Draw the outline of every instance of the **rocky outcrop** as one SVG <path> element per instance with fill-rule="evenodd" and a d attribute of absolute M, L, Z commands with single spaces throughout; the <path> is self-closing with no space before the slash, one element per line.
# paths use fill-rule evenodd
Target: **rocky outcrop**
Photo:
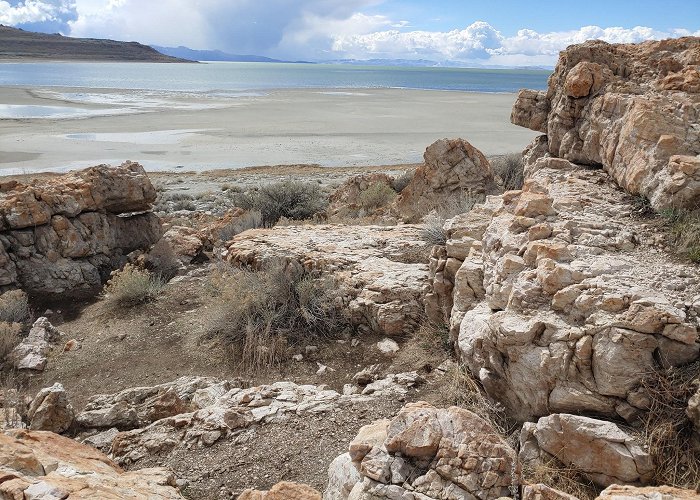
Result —
<path fill-rule="evenodd" d="M 601 165 L 628 192 L 648 197 L 655 208 L 676 207 L 694 207 L 700 194 L 700 130 L 695 126 L 700 120 L 700 38 L 687 37 L 678 39 L 645 42 L 640 44 L 611 44 L 601 41 L 589 41 L 579 45 L 572 45 L 562 52 L 546 92 L 521 91 L 512 111 L 511 122 L 547 134 L 547 149 L 552 155 L 585 165 Z"/>
<path fill-rule="evenodd" d="M 555 458 L 566 466 L 571 466 L 585 475 L 599 486 L 605 487 L 615 484 L 646 483 L 651 477 L 654 466 L 651 456 L 643 450 L 633 438 L 613 423 L 580 416 L 565 414 L 554 414 L 540 419 L 537 423 L 525 423 L 520 434 L 520 460 L 526 466 L 535 467 L 538 462 L 546 463 Z"/>
<path fill-rule="evenodd" d="M 75 416 L 73 408 L 61 383 L 55 383 L 53 386 L 40 390 L 30 405 L 27 414 L 31 430 L 40 430 L 61 433 L 69 429 Z"/>
<path fill-rule="evenodd" d="M 348 454 L 336 459 L 329 470 L 329 485 L 324 494 L 325 500 L 340 499 L 367 500 L 404 498 L 429 499 L 464 498 L 491 499 L 512 495 L 520 486 L 520 468 L 515 453 L 488 423 L 473 413 L 460 408 L 438 409 L 425 402 L 407 404 L 394 419 L 378 421 L 361 429 L 356 439 L 351 442 Z"/>
<path fill-rule="evenodd" d="M 40 317 L 33 325 L 29 333 L 13 350 L 8 357 L 16 369 L 21 370 L 43 371 L 48 361 L 48 356 L 52 349 L 52 344 L 60 340 L 63 334 L 56 328 L 44 317 Z"/>
<path fill-rule="evenodd" d="M 292 226 L 250 230 L 233 238 L 223 258 L 238 266 L 261 268 L 268 262 L 282 260 L 301 269 L 321 271 L 336 278 L 346 292 L 343 301 L 350 313 L 352 323 L 362 330 L 393 336 L 413 331 L 422 316 L 423 307 L 422 302 L 423 288 L 427 284 L 428 270 L 424 263 L 414 263 L 414 254 L 426 246 L 421 239 L 421 228 L 414 225 L 380 226 L 315 225 L 311 226 Z"/>
<path fill-rule="evenodd" d="M 183 498 L 175 487 L 175 478 L 168 470 L 161 468 L 144 469 L 126 472 L 121 469 L 104 454 L 88 446 L 50 432 L 38 431 L 12 430 L 0 435 L 0 466 L 2 470 L 2 478 L 0 482 L 0 497 L 15 499 L 32 499 L 97 498 L 106 499 L 139 498 L 177 499 Z"/>
<path fill-rule="evenodd" d="M 306 485 L 284 481 L 275 485 L 268 491 L 261 491 L 248 489 L 243 491 L 238 497 L 238 500 L 321 500 L 321 493 Z"/>
<path fill-rule="evenodd" d="M 695 500 L 700 498 L 700 494 L 696 491 L 684 489 L 675 488 L 667 486 L 640 487 L 629 485 L 612 485 L 602 491 L 596 500 Z"/>
<path fill-rule="evenodd" d="M 481 152 L 464 139 L 443 139 L 437 141 L 427 148 L 424 157 L 424 164 L 418 167 L 411 181 L 401 192 L 394 204 L 395 210 L 405 220 L 415 222 L 435 208 L 443 206 L 466 192 L 476 196 L 495 193 L 497 189 L 489 162 Z"/>
<path fill-rule="evenodd" d="M 529 176 L 522 191 L 514 191 L 488 198 L 483 205 L 445 224 L 449 239 L 446 246 L 434 250 L 430 265 L 434 277 L 425 302 L 430 317 L 449 318 L 462 360 L 483 385 L 489 396 L 505 405 L 511 416 L 523 421 L 555 413 L 582 413 L 634 420 L 649 404 L 639 386 L 642 377 L 657 367 L 677 366 L 699 359 L 698 316 L 700 309 L 700 271 L 694 266 L 671 262 L 631 219 L 632 206 L 605 172 L 583 168 L 558 158 L 541 158 L 527 167 Z"/>
<path fill-rule="evenodd" d="M 114 168 L 103 165 L 25 185 L 13 181 L 0 185 L 0 289 L 20 288 L 33 295 L 52 295 L 82 292 L 99 287 L 109 277 L 109 272 L 124 263 L 124 256 L 134 250 L 147 248 L 161 237 L 160 219 L 150 213 L 129 214 L 147 211 L 157 196 L 142 166 L 129 162 Z"/>

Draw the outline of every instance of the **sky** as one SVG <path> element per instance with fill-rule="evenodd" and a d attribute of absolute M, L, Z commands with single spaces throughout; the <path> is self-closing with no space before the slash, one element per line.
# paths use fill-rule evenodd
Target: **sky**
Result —
<path fill-rule="evenodd" d="M 479 0 L 164 0 L 0 0 L 0 23 L 29 30 L 80 37 L 107 38 L 165 46 L 187 46 L 194 49 L 217 49 L 236 54 L 252 54 L 292 60 L 379 59 L 423 59 L 440 62 L 452 61 L 465 65 L 524 66 L 554 66 L 558 52 L 568 45 L 595 38 L 611 42 L 632 42 L 690 35 L 700 36 L 700 0 L 587 0 L 584 4 L 562 0 Z"/>

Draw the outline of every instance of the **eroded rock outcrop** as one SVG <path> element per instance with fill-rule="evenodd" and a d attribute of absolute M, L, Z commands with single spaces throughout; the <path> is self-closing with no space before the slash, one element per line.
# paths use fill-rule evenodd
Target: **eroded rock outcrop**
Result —
<path fill-rule="evenodd" d="M 21 370 L 43 371 L 48 361 L 48 356 L 52 349 L 52 345 L 61 339 L 63 334 L 49 322 L 46 317 L 41 317 L 36 320 L 27 336 L 23 338 L 19 344 L 14 348 L 8 356 L 8 358 L 16 369 Z"/>
<path fill-rule="evenodd" d="M 512 416 L 523 421 L 553 413 L 588 413 L 634 420 L 649 404 L 639 386 L 642 377 L 658 367 L 683 365 L 699 358 L 698 317 L 700 272 L 696 266 L 674 263 L 645 243 L 630 216 L 633 209 L 626 197 L 603 171 L 582 168 L 560 158 L 542 158 L 530 165 L 524 189 L 489 198 L 482 206 L 447 223 L 448 245 L 434 251 L 431 266 L 434 278 L 426 302 L 430 317 L 449 317 L 462 359 L 492 398 L 504 404 Z"/>
<path fill-rule="evenodd" d="M 537 423 L 525 423 L 520 434 L 520 451 L 519 458 L 524 465 L 535 468 L 537 463 L 547 463 L 553 458 L 567 466 L 572 466 L 600 486 L 605 487 L 614 484 L 647 483 L 651 477 L 654 466 L 651 456 L 643 450 L 636 440 L 613 423 L 585 417 L 566 414 L 554 414 L 540 419 Z"/>
<path fill-rule="evenodd" d="M 344 301 L 350 312 L 351 320 L 358 328 L 391 336 L 411 332 L 419 322 L 423 309 L 422 300 L 423 288 L 427 284 L 428 270 L 424 263 L 415 263 L 415 253 L 426 247 L 421 238 L 421 227 L 412 225 L 392 226 L 366 226 L 316 225 L 312 226 L 293 226 L 251 230 L 234 237 L 229 245 L 225 258 L 235 265 L 260 268 L 267 262 L 280 259 L 304 269 L 321 271 L 335 277 L 347 291 Z"/>
<path fill-rule="evenodd" d="M 20 288 L 33 295 L 52 295 L 87 291 L 98 287 L 109 277 L 109 272 L 124 263 L 124 256 L 134 250 L 147 248 L 161 237 L 160 219 L 150 213 L 129 214 L 148 211 L 157 195 L 143 168 L 137 163 L 127 162 L 118 167 L 102 165 L 25 185 L 14 182 L 3 184 L 0 189 L 0 289 Z"/>
<path fill-rule="evenodd" d="M 350 445 L 348 454 L 335 459 L 329 470 L 329 485 L 323 495 L 326 500 L 341 499 L 364 500 L 410 498 L 422 500 L 460 498 L 495 499 L 504 496 L 510 497 L 520 484 L 520 467 L 515 453 L 487 422 L 471 412 L 460 408 L 438 409 L 426 403 L 419 402 L 406 405 L 393 420 L 382 420 L 362 428 Z"/>
<path fill-rule="evenodd" d="M 464 139 L 443 139 L 437 141 L 428 147 L 424 155 L 424 164 L 417 168 L 411 181 L 401 192 L 394 204 L 396 212 L 405 220 L 415 222 L 432 210 L 467 192 L 476 195 L 492 194 L 497 190 L 490 164 L 483 154 Z"/>
<path fill-rule="evenodd" d="M 611 44 L 601 41 L 590 41 L 569 47 L 562 53 L 546 92 L 522 90 L 513 109 L 511 122 L 547 134 L 547 149 L 552 155 L 582 164 L 601 165 L 629 193 L 645 195 L 657 209 L 673 206 L 693 208 L 700 196 L 700 130 L 696 125 L 700 119 L 700 37 L 645 42 L 640 44 Z"/>
<path fill-rule="evenodd" d="M 183 498 L 175 487 L 175 477 L 165 468 L 152 468 L 126 472 L 121 469 L 105 455 L 91 447 L 51 432 L 41 431 L 11 430 L 0 435 L 0 466 L 2 470 L 2 479 L 0 483 L 0 497 L 16 499 L 86 499 L 91 498 L 110 499 L 139 498 L 177 499 Z"/>

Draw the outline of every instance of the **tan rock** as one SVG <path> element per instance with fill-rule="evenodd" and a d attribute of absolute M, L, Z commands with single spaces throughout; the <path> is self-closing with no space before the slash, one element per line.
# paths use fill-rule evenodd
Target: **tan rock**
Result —
<path fill-rule="evenodd" d="M 629 192 L 646 196 L 657 209 L 673 206 L 692 208 L 700 195 L 699 154 L 700 132 L 693 127 L 700 115 L 700 76 L 698 72 L 700 37 L 685 38 L 630 44 L 610 44 L 600 41 L 590 41 L 569 47 L 561 53 L 556 69 L 550 78 L 548 92 L 521 91 L 510 116 L 513 123 L 547 134 L 548 152 L 553 156 L 588 165 L 602 165 L 621 186 Z"/>
<path fill-rule="evenodd" d="M 522 500 L 579 500 L 578 498 L 547 486 L 543 484 L 536 484 L 532 485 L 525 485 L 522 490 Z"/>
<path fill-rule="evenodd" d="M 40 390 L 30 405 L 28 410 L 27 417 L 30 422 L 30 430 L 40 430 L 60 433 L 69 429 L 73 421 L 75 414 L 73 408 L 63 387 L 60 383 L 53 384 L 53 386 Z"/>
<path fill-rule="evenodd" d="M 327 209 L 327 213 L 329 218 L 335 217 L 339 218 L 363 216 L 368 216 L 372 215 L 371 208 L 368 213 L 362 205 L 362 193 L 372 186 L 380 183 L 393 191 L 393 177 L 383 173 L 369 173 L 351 177 L 338 187 L 329 197 L 329 205 Z M 389 203 L 394 200 L 388 199 Z"/>
<path fill-rule="evenodd" d="M 496 190 L 492 171 L 488 161 L 481 152 L 464 139 L 441 139 L 428 147 L 424 155 L 424 164 L 417 169 L 412 180 L 402 191 L 395 203 L 396 210 L 403 219 L 409 221 L 417 221 L 432 210 L 467 192 L 477 195 L 489 194 Z"/>
<path fill-rule="evenodd" d="M 249 489 L 243 491 L 238 498 L 240 500 L 321 500 L 321 494 L 316 490 L 306 485 L 286 481 L 275 484 L 269 491 L 260 491 Z"/>
<path fill-rule="evenodd" d="M 596 500 L 695 500 L 700 498 L 700 494 L 696 491 L 665 486 L 658 486 L 642 487 L 627 485 L 612 485 L 603 490 Z"/>
<path fill-rule="evenodd" d="M 360 429 L 357 436 L 350 442 L 349 449 L 350 459 L 359 463 L 375 446 L 381 446 L 387 437 L 387 433 L 390 422 L 387 418 L 364 426 Z"/>

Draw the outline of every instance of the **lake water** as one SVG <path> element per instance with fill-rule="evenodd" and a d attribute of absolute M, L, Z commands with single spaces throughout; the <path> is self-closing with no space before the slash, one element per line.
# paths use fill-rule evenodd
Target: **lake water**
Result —
<path fill-rule="evenodd" d="M 314 64 L 246 63 L 161 64 L 149 63 L 57 63 L 0 63 L 0 86 L 47 86 L 201 92 L 212 93 L 238 92 L 275 89 L 308 88 L 340 89 L 393 88 L 502 93 L 517 92 L 520 88 L 545 89 L 550 71 L 534 70 L 503 70 L 448 68 L 423 68 Z"/>

